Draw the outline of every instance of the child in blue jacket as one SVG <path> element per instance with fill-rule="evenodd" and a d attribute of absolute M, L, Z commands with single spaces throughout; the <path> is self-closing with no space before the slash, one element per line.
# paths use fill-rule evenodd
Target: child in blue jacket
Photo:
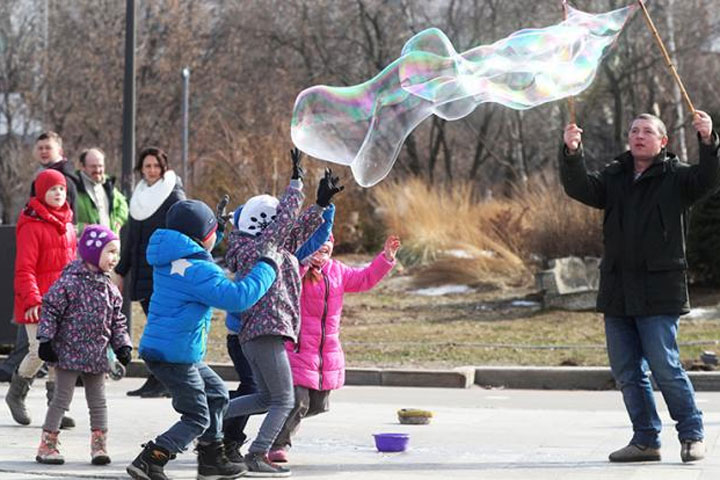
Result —
<path fill-rule="evenodd" d="M 154 290 L 150 302 L 148 319 L 139 346 L 139 354 L 150 370 L 171 392 L 173 407 L 182 418 L 168 430 L 145 444 L 143 450 L 126 470 L 133 479 L 165 479 L 164 466 L 176 454 L 184 451 L 193 440 L 198 439 L 198 480 L 210 480 L 238 477 L 246 471 L 245 464 L 230 463 L 225 455 L 222 440 L 222 419 L 229 403 L 228 392 L 222 379 L 204 363 L 211 317 L 211 307 L 234 311 L 243 311 L 254 305 L 273 284 L 282 260 L 271 246 L 244 278 L 234 281 L 227 279 L 223 270 L 214 263 L 209 253 L 216 240 L 217 219 L 211 209 L 201 201 L 188 200 L 175 203 L 166 214 L 166 229 L 159 229 L 151 236 L 147 251 L 147 262 L 153 266 Z"/>

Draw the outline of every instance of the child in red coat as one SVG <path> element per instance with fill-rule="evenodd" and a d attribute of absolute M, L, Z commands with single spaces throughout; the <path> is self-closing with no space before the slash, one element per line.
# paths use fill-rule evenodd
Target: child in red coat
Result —
<path fill-rule="evenodd" d="M 32 421 L 25 407 L 25 400 L 34 377 L 44 362 L 38 355 L 37 329 L 42 297 L 60 276 L 65 266 L 76 257 L 76 233 L 72 223 L 73 213 L 66 199 L 66 178 L 58 171 L 50 169 L 40 172 L 35 181 L 35 196 L 31 198 L 20 216 L 16 229 L 16 255 L 14 285 L 15 296 L 14 319 L 26 329 L 30 349 L 13 376 L 6 400 L 14 420 L 19 424 L 28 425 Z M 51 368 L 46 386 L 49 401 L 54 389 L 54 373 Z M 63 422 L 66 427 L 73 423 L 66 416 Z"/>

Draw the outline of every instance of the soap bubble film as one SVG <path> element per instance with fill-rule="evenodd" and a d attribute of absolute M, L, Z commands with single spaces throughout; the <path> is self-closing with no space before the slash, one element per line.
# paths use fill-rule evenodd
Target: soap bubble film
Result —
<path fill-rule="evenodd" d="M 458 54 L 446 35 L 439 29 L 431 28 L 416 34 L 403 47 L 400 57 L 373 78 L 361 84 L 348 87 L 314 86 L 301 92 L 296 99 L 291 126 L 292 140 L 299 149 L 316 158 L 351 167 L 355 180 L 363 187 L 373 186 L 387 176 L 399 154 L 405 140 L 418 124 L 433 114 L 447 120 L 457 120 L 470 114 L 480 103 L 495 102 L 513 109 L 522 110 L 581 93 L 593 82 L 600 63 L 637 7 L 633 5 L 602 14 L 589 14 L 568 6 L 568 18 L 559 24 L 543 28 L 521 30 L 490 45 L 479 46 Z"/>

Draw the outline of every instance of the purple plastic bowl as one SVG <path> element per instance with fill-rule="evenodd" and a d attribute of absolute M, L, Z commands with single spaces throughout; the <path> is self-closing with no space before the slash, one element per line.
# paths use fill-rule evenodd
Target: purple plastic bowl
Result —
<path fill-rule="evenodd" d="M 406 450 L 409 442 L 409 434 L 401 433 L 379 433 L 377 434 L 373 434 L 377 450 L 381 452 L 401 452 Z"/>

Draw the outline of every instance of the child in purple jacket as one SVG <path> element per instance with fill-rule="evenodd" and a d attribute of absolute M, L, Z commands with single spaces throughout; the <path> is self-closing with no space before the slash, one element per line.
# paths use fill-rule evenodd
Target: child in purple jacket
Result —
<path fill-rule="evenodd" d="M 343 188 L 337 184 L 338 180 L 328 169 L 319 185 L 316 204 L 299 213 L 304 197 L 302 193 L 302 171 L 299 152 L 296 148 L 292 152 L 293 172 L 290 184 L 280 201 L 269 195 L 254 196 L 246 202 L 235 229 L 229 236 L 229 245 L 225 260 L 231 271 L 243 274 L 262 254 L 268 243 L 276 245 L 284 260 L 273 286 L 254 306 L 241 314 L 242 328 L 238 337 L 243 352 L 249 363 L 259 388 L 256 393 L 231 400 L 226 417 L 234 417 L 268 411 L 258 433 L 245 458 L 249 476 L 289 476 L 290 471 L 269 461 L 267 455 L 288 414 L 294 406 L 292 375 L 284 345 L 285 340 L 295 341 L 299 330 L 301 281 L 298 262 L 294 254 L 322 222 L 322 212 L 329 206 L 331 198 Z"/>
<path fill-rule="evenodd" d="M 116 234 L 107 227 L 99 225 L 87 225 L 77 247 L 81 259 L 71 262 L 43 298 L 40 320 L 37 333 L 40 359 L 55 365 L 56 373 L 55 393 L 47 411 L 36 459 L 41 464 L 63 464 L 64 459 L 58 450 L 58 436 L 61 419 L 71 403 L 77 378 L 82 377 L 90 413 L 91 437 L 91 460 L 94 465 L 110 464 L 106 446 L 107 424 L 107 406 L 104 386 L 105 376 L 108 371 L 107 350 L 111 346 L 122 365 L 130 363 L 132 348 L 125 315 L 121 312 L 122 298 L 116 286 L 110 281 L 109 272 L 113 270 L 119 259 L 120 243 Z"/>

